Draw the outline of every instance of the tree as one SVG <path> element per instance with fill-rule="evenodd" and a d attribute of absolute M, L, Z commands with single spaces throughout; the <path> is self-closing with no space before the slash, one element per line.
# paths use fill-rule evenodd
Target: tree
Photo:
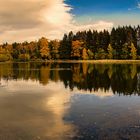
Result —
<path fill-rule="evenodd" d="M 121 59 L 129 59 L 131 57 L 129 55 L 130 49 L 128 45 L 128 43 L 125 43 L 122 48 Z"/>
<path fill-rule="evenodd" d="M 30 55 L 25 53 L 26 54 L 20 54 L 19 56 L 19 60 L 22 61 L 29 61 L 30 59 Z"/>
<path fill-rule="evenodd" d="M 59 57 L 59 52 L 60 42 L 57 40 L 52 40 L 54 41 L 50 41 L 49 46 L 52 60 L 53 59 L 58 59 Z"/>
<path fill-rule="evenodd" d="M 82 48 L 82 47 L 84 43 L 82 41 L 76 40 L 77 41 L 72 41 L 72 49 L 71 56 L 73 59 L 77 59 L 81 58 Z"/>
<path fill-rule="evenodd" d="M 44 37 L 43 37 L 37 41 L 28 42 L 26 41 L 22 43 L 16 43 L 16 42 L 12 44 L 5 43 L 0 46 L 1 61 L 2 60 L 13 60 L 11 59 L 18 60 L 20 57 L 20 60 L 28 60 L 28 58 L 32 60 L 41 59 L 85 59 L 83 60 L 91 59 L 89 60 L 96 59 L 107 59 L 105 58 L 112 59 L 140 59 L 140 49 L 139 44 L 140 40 L 139 36 L 140 32 L 140 28 L 133 27 L 129 26 L 124 26 L 122 27 L 113 28 L 110 34 L 107 30 L 101 31 L 99 32 L 95 30 L 83 31 L 78 31 L 75 35 L 72 31 L 67 34 L 64 34 L 64 36 L 62 40 L 50 40 L 50 41 Z"/>
<path fill-rule="evenodd" d="M 85 47 L 82 52 L 82 56 L 83 60 L 88 60 L 89 57 L 88 56 L 87 49 Z"/>
<path fill-rule="evenodd" d="M 87 31 L 86 35 L 87 33 L 86 38 L 86 46 L 87 48 L 91 48 L 91 45 L 92 47 L 94 42 L 93 39 L 93 35 L 91 30 Z"/>
<path fill-rule="evenodd" d="M 137 50 L 132 42 L 130 48 L 131 48 L 130 57 L 131 55 L 131 59 L 136 60 L 137 58 Z"/>
<path fill-rule="evenodd" d="M 12 44 L 13 50 L 12 54 L 11 54 L 13 58 L 14 59 L 18 59 L 19 53 L 18 47 L 19 43 L 16 43 L 16 42 Z"/>
<path fill-rule="evenodd" d="M 109 59 L 113 59 L 113 49 L 110 43 L 108 46 L 108 50 L 107 48 L 108 52 L 108 57 Z"/>
<path fill-rule="evenodd" d="M 5 47 L 0 46 L 0 62 L 13 60 L 12 55 L 11 57 L 10 49 L 8 52 L 8 48 L 3 48 Z"/>
<path fill-rule="evenodd" d="M 87 52 L 88 54 L 89 58 L 91 61 L 94 57 L 94 54 L 89 48 Z"/>
<path fill-rule="evenodd" d="M 97 53 L 96 51 L 95 58 L 96 59 L 105 59 L 106 58 L 106 54 L 104 49 L 100 48 L 99 48 Z"/>
<path fill-rule="evenodd" d="M 50 59 L 51 58 L 50 53 L 49 44 L 47 39 L 43 37 L 40 39 L 39 38 L 38 44 L 40 48 L 40 54 L 42 59 Z"/>
<path fill-rule="evenodd" d="M 40 57 L 40 52 L 39 47 L 36 41 L 31 41 L 33 42 L 28 43 L 27 47 L 28 51 L 28 55 L 29 54 L 31 59 L 36 59 Z M 26 52 L 27 52 L 27 51 L 26 50 Z"/>
<path fill-rule="evenodd" d="M 72 43 L 74 36 L 72 31 L 67 35 L 68 34 L 64 34 L 64 36 L 60 44 L 59 50 L 60 58 L 63 59 L 70 59 L 71 58 L 72 44 Z"/>

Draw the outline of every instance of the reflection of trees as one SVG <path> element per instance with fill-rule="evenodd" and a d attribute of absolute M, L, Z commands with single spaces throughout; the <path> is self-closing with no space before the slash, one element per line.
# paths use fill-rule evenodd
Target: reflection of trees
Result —
<path fill-rule="evenodd" d="M 92 90 L 97 91 L 100 89 L 107 91 L 111 88 L 114 93 L 121 94 L 130 95 L 135 93 L 140 94 L 140 66 L 135 64 L 129 65 L 114 65 L 116 64 L 110 65 L 97 64 L 79 63 L 75 64 L 61 63 L 44 63 L 46 64 L 38 63 L 7 63 L 3 64 L 0 64 L 0 78 L 4 78 L 7 80 L 12 78 L 13 79 L 35 80 L 40 81 L 41 84 L 46 85 L 50 79 L 51 80 L 56 82 L 59 81 L 63 81 L 65 87 L 69 87 L 72 91 L 75 86 L 79 89 L 87 90 L 92 91 Z"/>
<path fill-rule="evenodd" d="M 134 65 L 130 65 L 131 69 L 130 67 L 131 71 L 131 78 L 134 79 L 137 73 L 137 66 L 133 64 Z"/>
<path fill-rule="evenodd" d="M 112 76 L 111 81 L 111 87 L 114 93 L 116 92 L 122 94 L 122 93 L 127 94 L 131 94 L 136 91 L 137 78 L 136 73 L 134 77 L 134 74 L 132 79 L 131 77 L 131 73 L 133 70 L 135 65 L 115 65 L 117 66 L 112 67 L 116 69 Z"/>
<path fill-rule="evenodd" d="M 50 79 L 56 82 L 60 81 L 59 80 L 59 73 L 60 67 L 59 69 L 59 64 L 51 64 L 52 70 L 51 68 L 50 75 Z"/>
<path fill-rule="evenodd" d="M 63 82 L 66 88 L 67 87 L 69 86 L 72 90 L 74 85 L 72 83 L 73 79 L 72 81 L 72 73 L 73 73 L 71 69 L 72 65 L 65 63 L 67 64 L 60 64 L 60 68 L 64 69 L 63 70 L 59 71 L 60 81 L 64 81 Z M 67 69 L 69 70 L 66 70 Z"/>
<path fill-rule="evenodd" d="M 83 75 L 86 75 L 87 74 L 88 64 L 89 63 L 82 63 Z"/>
<path fill-rule="evenodd" d="M 22 78 L 26 80 L 30 79 L 30 73 L 31 75 L 30 67 L 30 63 L 19 63 L 18 66 L 18 74 L 19 74 L 18 78 L 22 79 Z M 16 68 L 16 70 L 17 70 L 17 69 Z"/>
<path fill-rule="evenodd" d="M 38 64 L 30 63 L 13 63 L 13 70 L 14 72 L 12 76 L 13 79 L 19 79 L 30 80 L 28 79 L 34 80 L 38 80 L 39 74 Z"/>
<path fill-rule="evenodd" d="M 80 66 L 79 64 L 74 64 L 73 67 L 72 72 L 73 70 L 73 82 L 79 83 L 81 80 Z"/>
<path fill-rule="evenodd" d="M 46 65 L 41 67 L 40 70 L 40 82 L 44 85 L 46 85 L 48 83 L 50 76 L 50 66 L 52 65 L 48 64 Z"/>
<path fill-rule="evenodd" d="M 114 93 L 124 94 L 128 95 L 132 94 L 137 93 L 138 90 L 136 85 L 137 85 L 139 79 L 137 79 L 137 74 L 139 66 L 137 65 L 98 65 L 100 64 L 96 65 L 88 64 L 88 66 L 84 66 L 83 64 L 76 64 L 80 66 L 75 66 L 77 67 L 79 71 L 78 72 L 73 70 L 72 78 L 73 77 L 74 77 L 73 81 L 70 83 L 74 85 L 72 86 L 69 84 L 70 87 L 76 87 L 79 89 L 90 90 L 98 91 L 96 90 L 103 89 L 104 91 L 108 91 L 110 88 L 112 89 Z M 71 67 L 75 67 L 73 63 Z M 84 69 L 87 67 L 87 70 Z M 85 73 L 86 70 L 86 75 Z M 83 79 L 84 77 L 84 81 Z"/>
<path fill-rule="evenodd" d="M 0 79 L 3 78 L 8 80 L 13 74 L 13 64 L 11 63 L 1 63 L 0 66 Z"/>

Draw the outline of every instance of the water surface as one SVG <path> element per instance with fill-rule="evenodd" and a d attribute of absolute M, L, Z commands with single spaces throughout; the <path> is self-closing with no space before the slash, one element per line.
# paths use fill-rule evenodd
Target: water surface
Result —
<path fill-rule="evenodd" d="M 84 140 L 95 139 L 100 140 L 109 139 L 114 140 L 123 139 L 140 139 L 140 65 L 132 64 L 123 65 L 107 64 L 105 65 L 101 64 L 79 63 L 5 63 L 1 63 L 0 66 L 0 139 L 9 140 Z"/>

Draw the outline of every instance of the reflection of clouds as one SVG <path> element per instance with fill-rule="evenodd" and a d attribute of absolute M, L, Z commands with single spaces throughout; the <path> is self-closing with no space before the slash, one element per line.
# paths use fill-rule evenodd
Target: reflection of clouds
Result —
<path fill-rule="evenodd" d="M 102 90 L 100 89 L 97 91 L 90 91 L 92 92 L 83 90 L 79 90 L 76 88 L 74 88 L 73 93 L 80 94 L 89 94 L 94 95 L 100 98 L 113 97 L 114 95 L 112 91 L 111 90 L 107 91 Z"/>
<path fill-rule="evenodd" d="M 112 93 L 111 88 L 109 91 L 105 91 L 100 89 L 97 91 L 91 91 L 91 92 L 87 90 L 88 91 L 84 90 L 79 90 L 79 89 L 75 87 L 72 92 L 71 90 L 70 92 L 70 90 L 68 87 L 66 90 L 62 82 L 56 82 L 48 81 L 48 84 L 46 86 L 40 85 L 39 81 L 34 81 L 34 82 L 31 80 L 24 81 L 26 80 L 21 80 L 17 82 L 18 81 L 8 81 L 10 82 L 2 80 L 1 83 L 3 85 L 8 86 L 8 88 L 12 93 L 13 91 L 13 93 L 22 89 L 23 90 L 30 90 L 35 89 L 33 90 L 39 91 L 43 88 L 54 93 L 57 92 L 57 95 L 61 95 L 61 96 L 66 94 L 70 96 L 69 94 L 76 94 L 74 93 L 83 94 L 92 94 L 101 98 L 110 97 L 114 96 L 113 91 Z M 59 99 L 61 102 L 61 97 L 59 96 L 56 97 L 58 98 L 53 98 L 53 97 L 49 100 L 51 100 L 50 103 L 53 104 L 53 102 L 57 102 L 56 99 Z M 60 92 L 61 94 L 58 93 Z"/>
<path fill-rule="evenodd" d="M 25 81 L 19 80 L 21 81 L 9 81 L 9 84 L 7 85 L 5 93 L 2 94 L 5 95 L 1 97 L 0 108 L 0 125 L 1 123 L 0 129 L 0 133 L 1 131 L 3 136 L 6 136 L 7 134 L 8 133 L 11 140 L 14 140 L 18 138 L 22 137 L 27 140 L 39 138 L 42 139 L 48 139 L 67 140 L 74 132 L 74 127 L 70 124 L 66 123 L 63 119 L 68 110 L 68 105 L 67 103 L 69 102 L 70 96 L 67 91 L 64 87 L 62 83 L 56 83 L 49 81 L 48 86 L 43 86 L 38 84 L 40 83 L 33 81 Z M 15 94 L 10 94 L 11 92 Z"/>
<path fill-rule="evenodd" d="M 7 136 L 11 140 L 15 140 L 21 138 L 27 140 L 37 139 L 46 140 L 46 139 L 51 140 L 51 139 L 58 140 L 65 140 L 72 139 L 75 135 L 80 136 L 87 136 L 98 135 L 103 138 L 104 134 L 99 132 L 101 132 L 99 128 L 103 129 L 111 138 L 109 128 L 117 132 L 120 127 L 125 128 L 129 125 L 129 126 L 137 123 L 137 120 L 139 120 L 139 104 L 140 102 L 138 97 L 123 97 L 113 96 L 113 93 L 110 91 L 105 92 L 102 90 L 98 90 L 97 92 L 93 92 L 81 90 L 78 90 L 76 87 L 72 92 L 69 88 L 67 89 L 64 87 L 63 82 L 56 82 L 48 81 L 48 83 L 45 87 L 38 82 L 29 80 L 29 81 L 20 80 L 18 81 L 9 81 L 0 99 L 0 140 L 2 136 Z M 72 122 L 72 124 L 64 121 L 64 118 L 70 122 Z M 93 131 L 91 132 L 89 128 L 92 128 Z M 112 98 L 103 98 L 105 97 L 114 97 Z M 13 94 L 8 94 L 12 92 Z M 117 135 L 116 133 L 112 135 Z"/>
<path fill-rule="evenodd" d="M 51 127 L 51 131 L 48 131 L 47 134 L 48 135 L 50 136 L 54 134 L 54 132 L 60 136 L 67 135 L 72 135 L 73 128 L 72 125 L 65 124 L 64 120 L 63 119 L 63 118 L 67 112 L 68 106 L 69 108 L 68 104 L 70 99 L 70 94 L 68 90 L 64 88 L 64 87 L 63 83 L 61 83 L 49 82 L 49 83 L 46 88 L 49 90 L 51 90 L 51 95 L 48 99 L 47 97 L 47 102 L 46 106 L 48 110 L 49 109 L 55 116 L 55 120 L 56 124 L 55 122 Z M 62 137 L 58 137 L 56 138 L 61 140 L 64 138 Z"/>
<path fill-rule="evenodd" d="M 40 88 L 36 86 L 39 86 L 40 85 L 39 82 L 35 81 L 34 82 L 31 80 L 25 80 L 27 81 L 23 80 L 17 80 L 19 81 L 14 80 L 16 81 L 12 80 L 8 81 L 3 80 L 1 81 L 2 85 L 6 85 L 4 86 L 8 88 L 6 89 L 10 92 L 15 93 L 19 93 L 17 92 L 22 90 L 23 91 L 28 91 L 34 89 L 37 91 L 41 89 Z"/>
<path fill-rule="evenodd" d="M 30 137 L 35 137 L 46 138 L 51 139 L 51 138 L 59 140 L 67 140 L 67 138 L 75 136 L 75 132 L 76 128 L 73 124 L 65 123 L 64 118 L 68 115 L 73 103 L 72 99 L 73 97 L 72 96 L 78 93 L 79 94 L 83 95 L 84 94 L 91 94 L 90 92 L 82 90 L 78 90 L 76 87 L 72 92 L 69 88 L 67 89 L 65 88 L 63 82 L 56 82 L 48 81 L 48 85 L 44 86 L 40 84 L 39 85 L 39 81 L 35 81 L 29 80 L 28 81 L 22 80 L 15 81 L 11 80 L 12 81 L 8 81 L 8 83 L 2 95 L 4 95 L 5 96 L 1 96 L 0 109 L 1 116 L 0 117 L 0 125 L 1 123 L 0 129 L 3 133 L 3 135 L 7 135 L 2 131 L 6 131 L 3 129 L 7 129 L 8 133 L 10 133 L 11 137 L 14 137 L 14 139 L 21 135 L 26 135 L 26 140 Z M 96 92 L 91 93 L 102 98 L 106 97 L 107 96 L 112 96 L 111 92 L 107 92 L 100 91 Z M 4 126 L 6 121 L 8 126 Z M 17 131 L 16 133 L 14 132 Z"/>

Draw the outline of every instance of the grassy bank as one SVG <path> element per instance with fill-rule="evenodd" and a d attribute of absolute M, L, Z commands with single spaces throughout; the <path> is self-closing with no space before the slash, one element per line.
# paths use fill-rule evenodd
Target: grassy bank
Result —
<path fill-rule="evenodd" d="M 30 61 L 25 61 L 26 63 L 29 62 L 42 62 L 49 63 L 47 62 L 51 63 L 55 63 L 53 62 L 58 63 L 86 63 L 101 64 L 140 64 L 140 60 L 115 60 L 106 59 L 102 60 L 44 60 Z M 1 63 L 12 63 L 10 62 L 14 63 L 12 62 L 17 63 L 25 63 L 21 61 L 8 61 L 6 62 L 0 62 Z"/>
<path fill-rule="evenodd" d="M 44 62 L 51 62 L 66 63 L 92 63 L 95 64 L 93 63 L 98 64 L 130 64 L 135 63 L 136 64 L 140 64 L 140 60 L 112 60 L 107 59 L 103 60 L 48 60 Z"/>

